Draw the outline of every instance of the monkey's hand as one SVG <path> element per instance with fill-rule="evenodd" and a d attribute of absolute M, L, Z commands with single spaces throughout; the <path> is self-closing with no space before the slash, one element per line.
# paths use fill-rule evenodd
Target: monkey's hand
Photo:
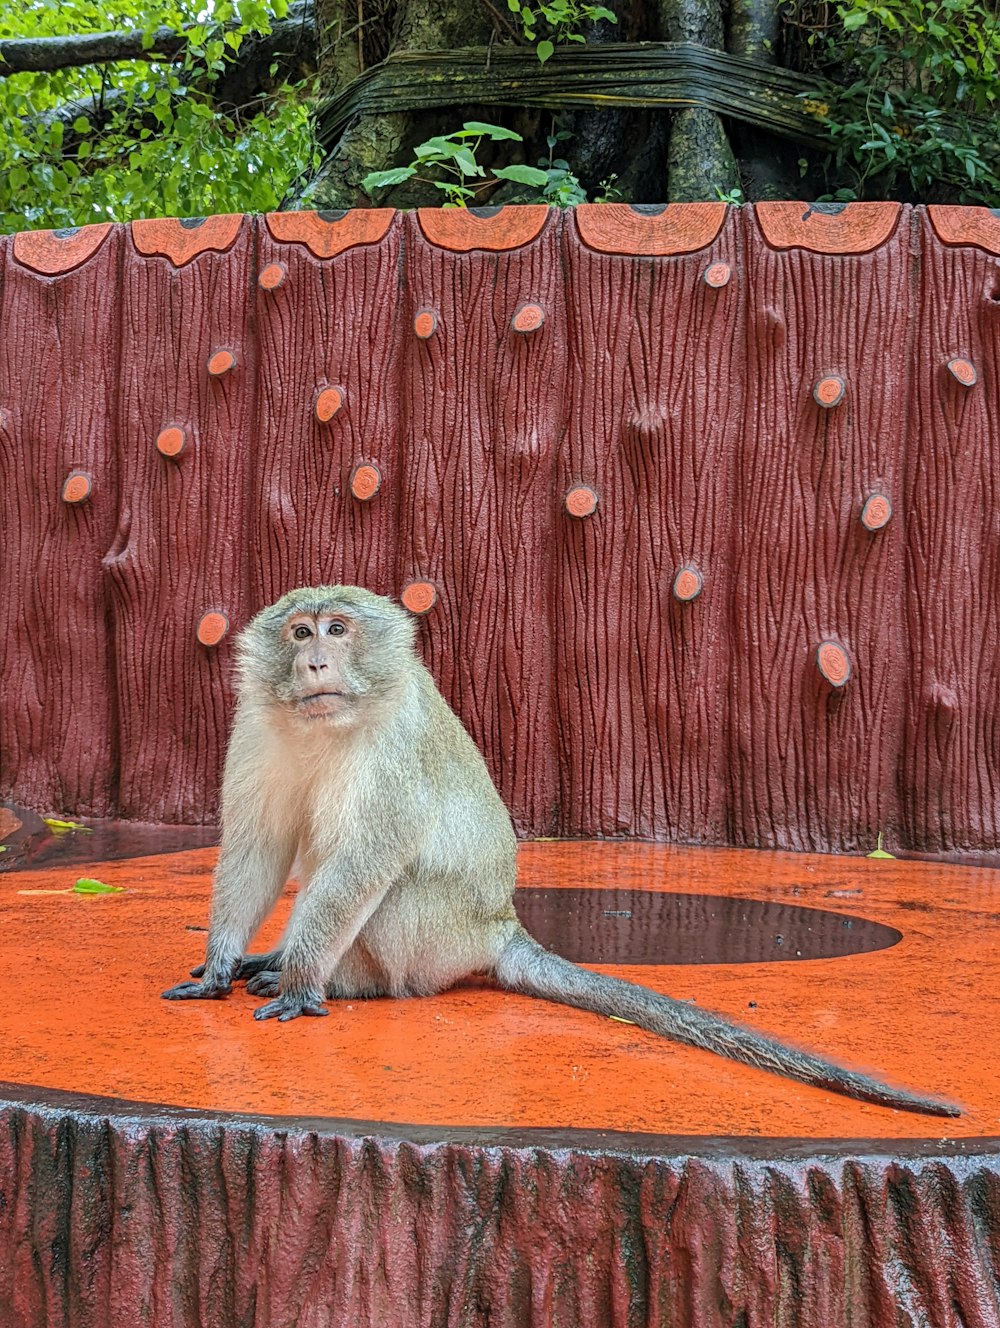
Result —
<path fill-rule="evenodd" d="M 247 982 L 247 991 L 253 995 L 263 997 L 275 997 L 279 995 L 281 975 L 279 971 L 263 971 L 258 973 Z"/>
<path fill-rule="evenodd" d="M 309 993 L 293 993 L 287 992 L 254 1010 L 254 1019 L 263 1020 L 277 1017 L 282 1023 L 303 1015 L 316 1016 L 326 1016 L 329 1012 L 318 997 Z"/>
<path fill-rule="evenodd" d="M 222 999 L 231 993 L 232 987 L 230 982 L 207 982 L 183 982 L 163 992 L 162 997 L 169 1000 L 204 999 Z"/>

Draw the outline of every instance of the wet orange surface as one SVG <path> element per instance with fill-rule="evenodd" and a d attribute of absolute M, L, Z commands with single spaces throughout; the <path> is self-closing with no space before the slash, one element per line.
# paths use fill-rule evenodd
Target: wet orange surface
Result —
<path fill-rule="evenodd" d="M 714 895 L 834 911 L 899 929 L 903 938 L 894 946 L 838 958 L 604 967 L 609 971 L 714 1009 L 900 1084 L 961 1102 L 968 1113 L 948 1122 L 850 1101 L 662 1040 L 621 1023 L 474 984 L 433 998 L 331 1004 L 329 1019 L 258 1023 L 250 1017 L 256 1001 L 240 986 L 227 1001 L 167 1003 L 159 995 L 202 958 L 214 848 L 113 862 L 58 862 L 0 875 L 0 1039 L 3 1081 L 200 1109 L 421 1124 L 563 1128 L 716 1136 L 941 1139 L 1000 1134 L 997 1052 L 1000 1009 L 1000 871 L 890 860 L 679 848 L 651 844 L 548 842 L 522 846 L 519 883 L 528 889 L 573 887 Z M 124 887 L 122 895 L 81 896 L 66 892 L 80 876 Z M 260 939 L 267 945 L 288 913 L 288 893 Z M 622 910 L 601 926 L 630 925 Z"/>

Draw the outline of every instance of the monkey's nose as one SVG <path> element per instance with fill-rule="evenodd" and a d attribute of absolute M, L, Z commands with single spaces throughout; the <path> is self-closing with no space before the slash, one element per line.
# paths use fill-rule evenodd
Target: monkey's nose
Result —
<path fill-rule="evenodd" d="M 308 666 L 311 672 L 318 673 L 327 669 L 327 661 L 321 657 L 314 657 L 308 661 Z"/>

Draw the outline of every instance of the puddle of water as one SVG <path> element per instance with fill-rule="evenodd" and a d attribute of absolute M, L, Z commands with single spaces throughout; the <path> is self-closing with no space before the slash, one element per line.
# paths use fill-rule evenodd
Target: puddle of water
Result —
<path fill-rule="evenodd" d="M 602 889 L 518 889 L 514 905 L 523 924 L 542 945 L 575 962 L 621 965 L 745 963 L 833 958 L 890 948 L 903 937 L 898 930 L 857 916 L 790 904 L 698 894 Z"/>

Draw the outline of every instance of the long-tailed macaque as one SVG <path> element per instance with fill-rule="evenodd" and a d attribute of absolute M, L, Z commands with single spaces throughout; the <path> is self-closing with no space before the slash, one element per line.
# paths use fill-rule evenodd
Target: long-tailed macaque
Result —
<path fill-rule="evenodd" d="M 299 588 L 258 614 L 239 637 L 239 699 L 223 779 L 221 848 L 214 880 L 205 964 L 192 972 L 204 981 L 180 983 L 163 994 L 170 1000 L 224 997 L 235 979 L 247 978 L 250 993 L 270 998 L 253 1012 L 258 1020 L 327 1014 L 323 1000 L 437 993 L 471 975 L 491 975 L 501 987 L 629 1021 L 645 1029 L 773 1072 L 886 1106 L 947 1116 L 959 1114 L 957 1107 L 894 1089 L 643 987 L 584 969 L 545 950 L 521 927 L 513 907 L 516 843 L 509 817 L 478 750 L 414 652 L 414 620 L 398 605 L 356 586 Z M 303 883 L 279 948 L 261 956 L 243 951 L 277 901 L 296 859 Z"/>

